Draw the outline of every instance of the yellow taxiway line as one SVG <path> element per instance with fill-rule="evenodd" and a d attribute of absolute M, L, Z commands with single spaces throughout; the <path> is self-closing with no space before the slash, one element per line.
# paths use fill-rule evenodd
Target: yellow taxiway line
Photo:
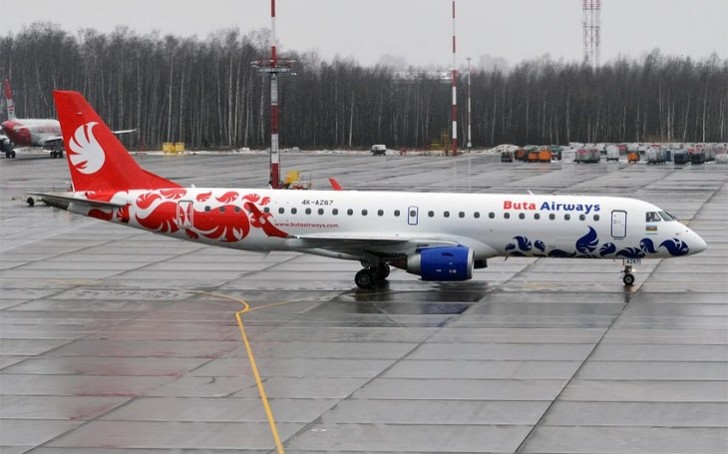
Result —
<path fill-rule="evenodd" d="M 236 318 L 244 345 L 246 349 L 253 374 L 263 405 L 268 421 L 276 448 L 279 454 L 284 454 L 285 451 L 281 442 L 277 427 L 258 369 L 250 342 L 246 333 L 243 322 L 242 315 L 253 310 L 247 302 L 241 299 L 212 292 L 195 292 L 202 293 L 218 297 L 235 301 L 243 305 L 243 309 L 235 313 Z"/>

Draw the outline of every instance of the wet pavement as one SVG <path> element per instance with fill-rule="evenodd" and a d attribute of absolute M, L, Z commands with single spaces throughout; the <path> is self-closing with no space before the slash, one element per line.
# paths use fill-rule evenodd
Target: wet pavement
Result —
<path fill-rule="evenodd" d="M 300 170 L 319 189 L 326 189 L 332 175 L 347 189 L 367 189 L 625 195 L 648 200 L 677 216 L 705 239 L 710 249 L 696 256 L 642 262 L 631 290 L 621 285 L 621 262 L 553 259 L 494 259 L 468 283 L 428 283 L 398 270 L 392 272 L 387 286 L 376 291 L 358 290 L 352 282 L 359 264 L 291 253 L 253 254 L 187 243 L 42 207 L 26 208 L 21 197 L 24 191 L 62 189 L 69 179 L 64 162 L 47 158 L 0 159 L 0 450 L 4 453 L 278 452 L 565 453 L 727 453 L 728 441 L 728 165 L 675 166 L 616 163 L 594 165 L 501 163 L 493 156 L 460 157 L 283 155 L 282 168 Z M 197 155 L 191 156 L 137 156 L 146 168 L 186 185 L 263 187 L 269 161 L 265 155 Z"/>

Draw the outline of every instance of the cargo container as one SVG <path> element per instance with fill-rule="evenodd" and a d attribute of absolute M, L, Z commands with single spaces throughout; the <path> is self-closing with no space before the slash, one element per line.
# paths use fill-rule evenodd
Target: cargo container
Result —
<path fill-rule="evenodd" d="M 607 162 L 612 161 L 619 161 L 620 154 L 620 150 L 618 146 L 616 145 L 607 145 L 606 150 L 606 160 Z"/>
<path fill-rule="evenodd" d="M 552 159 L 561 160 L 562 158 L 562 154 L 563 148 L 559 146 L 551 146 L 550 151 L 551 149 L 552 155 Z"/>
<path fill-rule="evenodd" d="M 552 153 L 550 149 L 541 149 L 538 153 L 538 161 L 541 162 L 551 162 L 552 157 Z"/>
<path fill-rule="evenodd" d="M 538 162 L 539 160 L 539 152 L 535 150 L 533 150 L 528 152 L 528 156 L 527 158 L 528 162 Z"/>
<path fill-rule="evenodd" d="M 660 164 L 664 163 L 666 159 L 666 155 L 665 150 L 657 147 L 650 147 L 646 152 L 646 160 L 647 164 Z"/>
<path fill-rule="evenodd" d="M 689 162 L 690 162 L 688 153 L 686 151 L 682 150 L 677 150 L 673 152 L 673 160 L 674 164 L 685 164 Z"/>
<path fill-rule="evenodd" d="M 516 161 L 526 161 L 527 157 L 527 154 L 525 149 L 520 148 L 515 151 L 514 157 Z"/>
<path fill-rule="evenodd" d="M 705 161 L 705 154 L 703 150 L 701 149 L 697 149 L 695 150 L 690 152 L 690 160 L 691 164 L 703 164 Z"/>
<path fill-rule="evenodd" d="M 600 151 L 596 149 L 583 149 L 583 148 L 576 151 L 575 162 L 578 163 L 596 163 L 600 162 L 601 157 L 600 155 Z"/>

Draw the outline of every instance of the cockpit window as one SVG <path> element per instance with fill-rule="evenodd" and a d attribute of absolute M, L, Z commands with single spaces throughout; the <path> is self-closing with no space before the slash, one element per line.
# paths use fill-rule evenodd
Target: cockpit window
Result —
<path fill-rule="evenodd" d="M 660 211 L 659 214 L 665 221 L 677 221 L 677 219 L 675 217 L 668 213 L 663 211 Z"/>
<path fill-rule="evenodd" d="M 662 219 L 660 219 L 660 215 L 656 212 L 647 212 L 646 215 L 646 222 L 658 222 Z"/>

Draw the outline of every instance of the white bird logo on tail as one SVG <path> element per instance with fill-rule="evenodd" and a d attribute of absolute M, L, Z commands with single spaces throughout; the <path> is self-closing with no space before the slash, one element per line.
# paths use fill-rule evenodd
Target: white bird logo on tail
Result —
<path fill-rule="evenodd" d="M 92 132 L 92 128 L 99 123 L 96 122 L 90 122 L 78 127 L 68 144 L 73 153 L 69 154 L 70 159 L 75 168 L 80 172 L 86 174 L 92 174 L 100 170 L 105 161 L 105 154 L 103 149 Z"/>

